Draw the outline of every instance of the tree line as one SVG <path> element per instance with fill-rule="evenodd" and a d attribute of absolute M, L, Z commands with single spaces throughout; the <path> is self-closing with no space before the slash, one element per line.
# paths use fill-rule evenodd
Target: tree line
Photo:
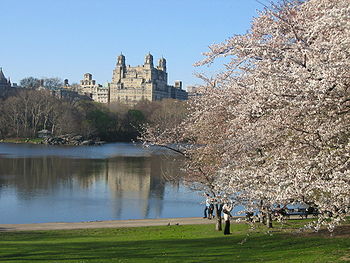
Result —
<path fill-rule="evenodd" d="M 49 89 L 57 89 L 62 87 L 63 85 L 63 83 L 61 79 L 57 77 L 44 78 L 40 79 L 33 77 L 26 77 L 20 81 L 20 86 L 27 89 L 36 89 L 42 86 L 43 87 Z"/>
<path fill-rule="evenodd" d="M 67 134 L 75 134 L 84 136 L 86 138 L 98 138 L 104 141 L 126 141 L 137 140 L 143 125 L 155 123 L 164 127 L 175 120 L 183 118 L 186 112 L 186 107 L 184 102 L 172 100 L 167 100 L 152 102 L 146 101 L 142 101 L 132 107 L 121 103 L 117 103 L 108 105 L 85 100 L 70 100 L 60 99 L 52 95 L 49 90 L 18 89 L 9 96 L 0 100 L 0 138 L 36 138 L 39 130 L 48 130 L 55 136 Z"/>

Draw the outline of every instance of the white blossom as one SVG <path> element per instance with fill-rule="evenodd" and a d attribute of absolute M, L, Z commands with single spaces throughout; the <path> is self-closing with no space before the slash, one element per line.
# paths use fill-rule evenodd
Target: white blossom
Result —
<path fill-rule="evenodd" d="M 218 195 L 227 194 L 237 203 L 244 205 L 248 209 L 263 208 L 270 210 L 277 204 L 283 205 L 301 203 L 317 207 L 320 214 L 314 225 L 317 230 L 324 224 L 331 230 L 350 213 L 350 38 L 350 6 L 348 0 L 310 0 L 308 1 L 291 1 L 265 9 L 253 22 L 250 31 L 243 35 L 234 36 L 222 43 L 212 45 L 199 65 L 209 64 L 219 57 L 229 57 L 230 61 L 222 72 L 215 77 L 207 78 L 209 84 L 202 87 L 201 95 L 190 101 L 190 114 L 184 122 L 169 130 L 158 130 L 149 128 L 144 135 L 145 140 L 158 144 L 178 143 L 183 142 L 196 146 L 184 149 L 188 178 L 204 190 L 209 189 Z"/>

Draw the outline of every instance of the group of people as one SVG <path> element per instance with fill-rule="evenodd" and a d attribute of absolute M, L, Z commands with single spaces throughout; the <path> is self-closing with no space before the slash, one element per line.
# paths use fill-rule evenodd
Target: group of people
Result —
<path fill-rule="evenodd" d="M 231 215 L 230 212 L 231 212 L 233 208 L 233 204 L 226 198 L 224 198 L 223 201 L 218 204 L 218 208 L 217 212 L 221 214 L 222 210 L 225 224 L 224 232 L 225 236 L 230 234 L 230 219 Z M 209 194 L 206 194 L 206 199 L 205 203 L 204 216 L 203 218 L 206 218 L 211 219 L 215 217 L 214 212 L 214 205 L 215 199 L 211 198 Z"/>

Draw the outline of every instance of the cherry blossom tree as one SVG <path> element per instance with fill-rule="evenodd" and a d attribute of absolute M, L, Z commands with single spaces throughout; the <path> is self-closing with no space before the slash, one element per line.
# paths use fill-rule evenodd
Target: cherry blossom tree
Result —
<path fill-rule="evenodd" d="M 185 119 L 176 119 L 171 118 L 172 121 L 166 125 L 150 125 L 143 131 L 141 139 L 148 145 L 155 145 L 162 146 L 176 152 L 184 157 L 184 169 L 186 172 L 186 177 L 182 178 L 185 183 L 193 189 L 211 195 L 217 220 L 216 230 L 221 230 L 221 211 L 224 193 L 220 188 L 215 187 L 222 182 L 217 180 L 217 173 L 223 166 L 221 157 L 223 153 L 223 141 L 227 128 L 223 125 L 217 126 L 218 121 L 224 123 L 226 118 L 229 119 L 227 109 L 222 103 L 214 103 L 208 100 L 202 100 L 201 97 L 196 97 L 188 103 L 188 111 L 189 113 Z M 202 95 L 208 92 L 213 95 L 217 95 L 217 99 L 221 98 L 220 91 L 213 93 L 206 87 L 202 87 Z M 204 110 L 209 106 L 216 110 L 208 111 Z M 216 99 L 213 96 L 212 100 Z"/>
<path fill-rule="evenodd" d="M 186 168 L 191 181 L 199 183 L 203 190 L 209 187 L 212 192 L 218 195 L 226 194 L 236 202 L 242 204 L 248 209 L 258 209 L 269 215 L 276 205 L 303 204 L 318 208 L 319 215 L 313 226 L 317 228 L 326 224 L 330 230 L 342 221 L 350 211 L 350 74 L 350 6 L 348 0 L 310 0 L 308 1 L 285 1 L 264 9 L 253 21 L 250 31 L 243 35 L 236 35 L 222 43 L 210 46 L 208 52 L 204 53 L 205 57 L 197 66 L 209 64 L 219 57 L 227 57 L 229 61 L 221 73 L 207 80 L 207 85 L 202 88 L 201 95 L 190 102 L 190 114 L 185 121 L 167 130 L 148 129 L 144 136 L 144 140 L 163 145 L 186 142 L 188 146 L 183 148 L 181 152 L 187 156 Z"/>

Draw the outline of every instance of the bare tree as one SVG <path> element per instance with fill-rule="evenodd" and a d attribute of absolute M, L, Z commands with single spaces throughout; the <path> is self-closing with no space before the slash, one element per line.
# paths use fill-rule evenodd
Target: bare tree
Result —
<path fill-rule="evenodd" d="M 37 89 L 40 85 L 40 79 L 32 77 L 27 77 L 25 78 L 20 81 L 20 86 L 24 88 L 31 89 Z"/>
<path fill-rule="evenodd" d="M 44 78 L 43 81 L 44 87 L 48 89 L 55 89 L 63 87 L 63 83 L 62 79 L 61 79 L 57 77 L 52 77 L 50 78 Z"/>

